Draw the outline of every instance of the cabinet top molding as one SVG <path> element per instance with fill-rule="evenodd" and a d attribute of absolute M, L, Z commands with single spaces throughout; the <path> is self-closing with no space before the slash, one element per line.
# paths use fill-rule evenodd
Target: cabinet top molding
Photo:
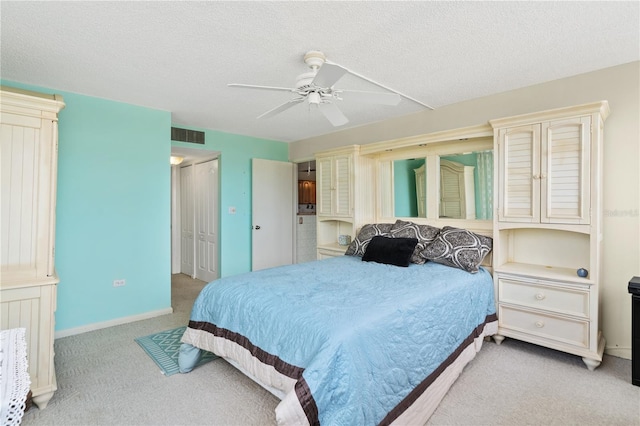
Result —
<path fill-rule="evenodd" d="M 48 112 L 57 113 L 66 106 L 63 97 L 58 94 L 46 94 L 4 86 L 0 86 L 0 105 L 3 111 L 12 110 L 10 112 L 25 115 L 32 115 L 41 116 L 43 112 Z M 37 112 L 32 111 L 37 110 Z"/>
<path fill-rule="evenodd" d="M 315 157 L 323 157 L 339 155 L 356 153 L 360 151 L 361 145 L 350 145 L 337 148 L 321 151 L 314 153 Z"/>
<path fill-rule="evenodd" d="M 597 102 L 568 107 L 560 108 L 533 113 L 529 113 L 520 115 L 490 120 L 489 122 L 493 128 L 510 127 L 551 120 L 561 119 L 565 117 L 573 117 L 588 114 L 599 114 L 604 122 L 610 113 L 608 101 L 604 100 Z"/>
<path fill-rule="evenodd" d="M 424 146 L 429 144 L 470 139 L 472 138 L 489 137 L 493 137 L 493 129 L 487 124 L 483 124 L 473 126 L 447 130 L 407 137 L 361 145 L 360 154 L 365 155 L 379 154 L 379 153 L 405 149 L 410 149 Z"/>

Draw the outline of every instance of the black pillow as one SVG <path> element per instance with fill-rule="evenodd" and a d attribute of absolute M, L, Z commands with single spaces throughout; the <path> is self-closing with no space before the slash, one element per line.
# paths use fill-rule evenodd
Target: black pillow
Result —
<path fill-rule="evenodd" d="M 373 261 L 379 263 L 387 264 L 405 267 L 409 266 L 411 258 L 418 241 L 416 238 L 390 238 L 382 236 L 374 236 L 369 243 L 362 258 L 363 261 Z"/>

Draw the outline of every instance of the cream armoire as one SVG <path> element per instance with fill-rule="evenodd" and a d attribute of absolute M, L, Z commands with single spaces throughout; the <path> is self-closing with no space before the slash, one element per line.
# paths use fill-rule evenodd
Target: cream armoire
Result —
<path fill-rule="evenodd" d="M 0 171 L 1 175 L 0 246 L 1 269 L 0 280 L 0 329 L 26 328 L 27 354 L 33 401 L 40 409 L 44 409 L 57 389 L 54 366 L 54 313 L 56 309 L 56 286 L 59 281 L 54 267 L 55 221 L 58 136 L 58 113 L 65 105 L 60 95 L 47 95 L 4 87 L 0 87 Z"/>
<path fill-rule="evenodd" d="M 494 232 L 493 263 L 498 307 L 499 329 L 494 338 L 499 344 L 506 336 L 580 356 L 591 371 L 601 364 L 605 341 L 600 329 L 600 293 L 602 286 L 602 161 L 604 121 L 609 114 L 609 104 L 603 101 L 594 103 L 490 121 L 495 131 L 497 213 L 494 217 Z"/>

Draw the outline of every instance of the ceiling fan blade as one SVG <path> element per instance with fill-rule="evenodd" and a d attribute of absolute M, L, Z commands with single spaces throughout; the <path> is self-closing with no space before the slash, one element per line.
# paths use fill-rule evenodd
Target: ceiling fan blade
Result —
<path fill-rule="evenodd" d="M 320 87 L 327 88 L 332 87 L 342 76 L 348 72 L 347 70 L 340 66 L 335 64 L 325 63 L 319 69 L 317 73 L 312 82 L 314 84 Z"/>
<path fill-rule="evenodd" d="M 300 103 L 304 101 L 304 98 L 295 98 L 268 111 L 264 113 L 257 117 L 259 119 L 264 118 L 268 118 L 276 115 Z"/>
<path fill-rule="evenodd" d="M 246 88 L 251 89 L 272 90 L 281 91 L 294 92 L 297 90 L 296 89 L 280 87 L 266 86 L 257 85 L 241 84 L 237 84 L 233 83 L 226 86 L 231 87 Z"/>
<path fill-rule="evenodd" d="M 399 104 L 401 100 L 401 96 L 396 93 L 372 92 L 364 91 L 342 90 L 334 92 L 344 100 L 350 100 L 374 103 L 394 106 Z"/>
<path fill-rule="evenodd" d="M 341 111 L 336 104 L 328 102 L 323 102 L 318 104 L 319 109 L 326 118 L 330 121 L 333 126 L 340 126 L 345 124 L 349 121 L 346 117 Z"/>

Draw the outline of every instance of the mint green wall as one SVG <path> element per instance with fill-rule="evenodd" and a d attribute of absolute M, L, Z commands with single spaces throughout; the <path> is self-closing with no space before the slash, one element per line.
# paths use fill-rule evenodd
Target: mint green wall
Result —
<path fill-rule="evenodd" d="M 171 115 L 167 112 L 56 90 L 1 80 L 1 84 L 40 92 L 62 94 L 66 104 L 59 117 L 59 139 L 56 244 L 56 268 L 60 277 L 56 317 L 56 332 L 166 309 L 171 306 L 170 233 L 170 168 L 169 164 Z M 220 151 L 220 269 L 222 277 L 251 271 L 251 158 L 258 158 L 288 161 L 288 144 L 281 142 L 194 128 L 205 131 L 207 144 L 201 148 Z M 126 286 L 113 288 L 114 279 L 126 279 Z M 173 142 L 175 146 L 194 148 L 193 144 Z M 236 215 L 228 214 L 228 206 L 236 206 Z"/>
<path fill-rule="evenodd" d="M 61 91 L 3 81 L 3 85 L 18 87 L 45 93 L 57 93 L 63 95 L 66 106 L 59 115 L 59 140 L 56 241 L 56 268 L 60 278 L 56 317 L 56 330 L 64 330 L 165 309 L 171 307 L 170 266 L 170 169 L 169 162 L 171 113 Z M 126 286 L 113 288 L 113 279 L 126 279 Z"/>
<path fill-rule="evenodd" d="M 172 146 L 178 147 L 206 149 L 220 152 L 220 251 L 220 277 L 251 271 L 251 158 L 257 158 L 281 161 L 288 161 L 288 144 L 283 142 L 262 139 L 199 128 L 177 125 L 175 126 L 205 132 L 205 145 L 201 145 L 172 141 Z M 228 211 L 231 206 L 236 207 L 236 214 L 229 214 Z"/>

